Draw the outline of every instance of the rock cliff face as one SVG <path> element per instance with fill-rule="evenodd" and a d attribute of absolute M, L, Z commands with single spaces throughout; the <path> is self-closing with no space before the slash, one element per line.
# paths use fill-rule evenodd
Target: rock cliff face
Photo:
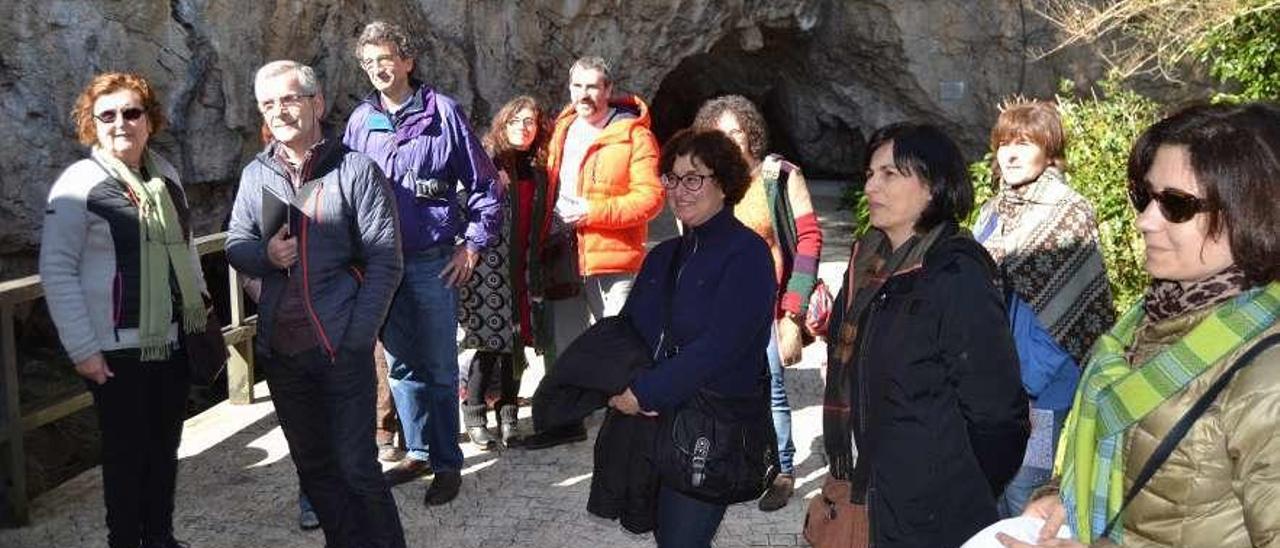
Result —
<path fill-rule="evenodd" d="M 581 54 L 599 54 L 613 62 L 620 86 L 652 100 L 656 132 L 662 137 L 687 124 L 701 101 L 723 93 L 742 93 L 761 104 L 773 132 L 773 144 L 813 174 L 854 178 L 866 134 L 883 123 L 909 118 L 933 121 L 949 129 L 975 159 L 980 153 L 999 98 L 1014 92 L 1046 96 L 1062 76 L 1085 82 L 1095 73 L 1090 60 L 1075 54 L 1033 61 L 1031 50 L 1052 40 L 1046 24 L 1021 3 L 1008 0 L 521 0 L 509 2 L 406 0 L 137 0 L 131 1 L 63 0 L 0 2 L 0 131 L 7 138 L 0 150 L 0 258 L 0 276 L 31 272 L 46 192 L 62 168 L 86 153 L 76 142 L 68 114 L 80 89 L 96 71 L 123 70 L 144 74 L 160 91 L 171 125 L 152 142 L 179 167 L 192 192 L 200 233 L 216 230 L 224 218 L 240 168 L 257 149 L 260 118 L 253 105 L 252 78 L 256 67 L 272 59 L 291 58 L 311 64 L 321 73 L 331 107 L 330 120 L 338 126 L 370 86 L 351 53 L 352 41 L 366 22 L 380 18 L 396 21 L 419 33 L 425 49 L 419 59 L 420 74 L 467 109 L 475 126 L 483 127 L 502 102 L 519 93 L 532 93 L 557 108 L 566 100 L 567 67 Z"/>

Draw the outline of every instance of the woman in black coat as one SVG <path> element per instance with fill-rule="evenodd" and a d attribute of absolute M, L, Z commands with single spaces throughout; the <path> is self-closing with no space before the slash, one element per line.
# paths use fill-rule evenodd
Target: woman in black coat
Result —
<path fill-rule="evenodd" d="M 1029 431 L 1027 400 L 1020 381 L 1019 367 L 1001 295 L 994 284 L 995 268 L 987 252 L 957 223 L 972 209 L 973 193 L 959 149 L 943 132 L 928 125 L 896 124 L 878 130 L 869 141 L 865 191 L 869 204 L 871 226 L 856 243 L 843 288 L 833 308 L 824 411 L 824 438 L 833 479 L 851 480 L 854 502 L 867 505 L 871 544 L 881 547 L 956 547 L 997 518 L 995 498 L 1019 467 Z"/>

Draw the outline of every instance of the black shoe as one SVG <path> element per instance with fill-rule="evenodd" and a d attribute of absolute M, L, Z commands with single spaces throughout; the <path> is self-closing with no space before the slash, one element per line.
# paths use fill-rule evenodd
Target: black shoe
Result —
<path fill-rule="evenodd" d="M 770 512 L 778 510 L 786 506 L 794 491 L 794 476 L 791 474 L 779 474 L 775 479 L 764 495 L 759 499 L 758 506 L 761 511 Z"/>
<path fill-rule="evenodd" d="M 431 484 L 426 490 L 424 498 L 424 503 L 429 506 L 437 506 L 449 503 L 457 497 L 460 489 L 461 480 L 460 471 L 454 470 L 437 472 Z"/>
<path fill-rule="evenodd" d="M 406 458 L 393 467 L 383 472 L 384 479 L 389 486 L 395 486 L 430 474 L 431 470 L 429 462 L 410 458 Z"/>
<path fill-rule="evenodd" d="M 584 426 L 580 424 L 572 426 L 545 431 L 536 433 L 521 440 L 521 447 L 531 450 L 543 449 L 570 443 L 583 441 L 587 439 L 587 433 Z"/>

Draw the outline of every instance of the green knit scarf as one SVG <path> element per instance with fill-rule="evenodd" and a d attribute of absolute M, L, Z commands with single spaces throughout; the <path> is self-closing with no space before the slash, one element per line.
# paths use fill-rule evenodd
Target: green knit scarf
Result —
<path fill-rule="evenodd" d="M 171 271 L 176 277 L 181 295 L 182 325 L 185 332 L 194 333 L 205 329 L 206 311 L 194 266 L 193 250 L 180 222 L 178 215 L 152 152 L 147 149 L 142 159 L 150 178 L 144 181 L 138 173 L 110 154 L 95 147 L 92 156 L 112 177 L 126 186 L 137 205 L 140 240 L 140 297 L 138 330 L 141 361 L 162 361 L 169 358 L 171 349 L 168 339 L 174 306 L 170 278 Z"/>
<path fill-rule="evenodd" d="M 1280 313 L 1280 282 L 1274 282 L 1264 287 L 1247 291 L 1222 304 L 1181 339 L 1137 367 L 1131 367 L 1125 355 L 1145 314 L 1142 302 L 1137 303 L 1118 320 L 1117 324 L 1096 343 L 1075 397 L 1074 405 L 1065 425 L 1055 467 L 1062 478 L 1062 497 L 1070 525 L 1080 541 L 1089 543 L 1101 534 L 1109 519 L 1119 513 L 1124 496 L 1125 434 L 1130 427 L 1184 388 L 1188 383 L 1275 323 Z M 1116 527 L 1111 534 L 1112 540 L 1120 543 L 1124 527 Z"/>

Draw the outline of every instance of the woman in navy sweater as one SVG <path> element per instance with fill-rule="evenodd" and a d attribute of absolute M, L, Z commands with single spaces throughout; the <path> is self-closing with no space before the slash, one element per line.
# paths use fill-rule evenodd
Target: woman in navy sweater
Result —
<path fill-rule="evenodd" d="M 758 394 L 768 375 L 767 351 L 776 287 L 772 257 L 763 239 L 736 219 L 731 209 L 744 195 L 751 177 L 734 142 L 717 130 L 683 131 L 674 136 L 663 148 L 660 167 L 669 205 L 686 230 L 683 236 L 663 242 L 647 255 L 623 311 L 655 352 L 655 366 L 638 374 L 627 390 L 610 399 L 610 405 L 622 413 L 654 415 L 672 413 L 703 388 L 728 397 Z M 663 485 L 659 495 L 656 537 L 659 546 L 709 546 L 727 507 L 699 501 Z M 669 297 L 671 304 L 670 324 L 664 332 L 663 306 Z"/>

